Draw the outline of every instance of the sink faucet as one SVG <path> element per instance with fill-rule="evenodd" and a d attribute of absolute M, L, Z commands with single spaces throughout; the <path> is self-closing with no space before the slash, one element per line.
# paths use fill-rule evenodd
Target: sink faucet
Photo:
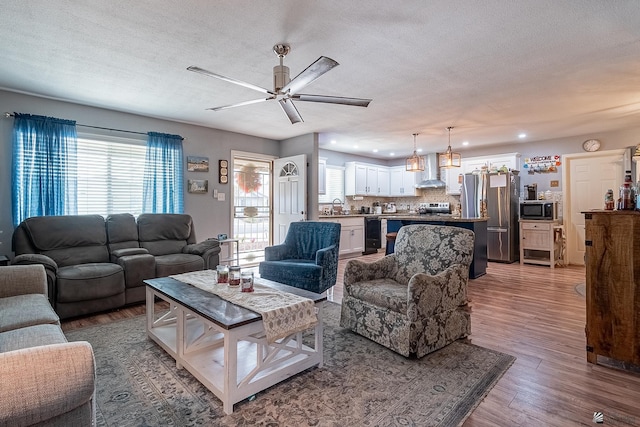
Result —
<path fill-rule="evenodd" d="M 340 206 L 341 205 L 344 203 L 338 198 L 334 198 L 332 202 L 332 214 L 335 213 L 335 210 L 336 200 Z"/>

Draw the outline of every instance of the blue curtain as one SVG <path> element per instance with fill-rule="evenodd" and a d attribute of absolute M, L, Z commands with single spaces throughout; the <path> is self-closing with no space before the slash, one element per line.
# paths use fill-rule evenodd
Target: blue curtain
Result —
<path fill-rule="evenodd" d="M 183 195 L 183 177 L 182 136 L 150 132 L 148 134 L 143 187 L 143 213 L 183 213 L 184 208 Z"/>
<path fill-rule="evenodd" d="M 77 210 L 76 200 L 77 186 L 77 138 L 75 121 L 35 115 L 15 113 L 13 132 L 12 204 L 14 225 L 31 216 L 76 214 Z"/>

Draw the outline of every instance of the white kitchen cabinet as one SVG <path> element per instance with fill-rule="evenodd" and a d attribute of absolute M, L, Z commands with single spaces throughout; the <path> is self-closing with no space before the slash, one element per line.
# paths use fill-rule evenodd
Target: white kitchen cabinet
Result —
<path fill-rule="evenodd" d="M 461 169 L 463 174 L 471 173 L 475 171 L 481 171 L 483 166 L 489 166 L 489 158 L 475 158 L 463 159 L 461 163 Z"/>
<path fill-rule="evenodd" d="M 464 173 L 461 166 L 460 168 L 441 168 L 441 177 L 443 178 L 446 185 L 446 194 L 451 195 L 461 195 L 462 177 Z"/>
<path fill-rule="evenodd" d="M 519 153 L 510 153 L 502 155 L 495 156 L 490 160 L 489 167 L 490 170 L 495 168 L 499 169 L 504 166 L 511 170 L 521 170 L 520 159 L 521 158 Z"/>
<path fill-rule="evenodd" d="M 388 189 L 388 180 L 389 175 L 387 167 L 354 162 L 347 162 L 345 165 L 345 195 L 349 196 L 353 195 L 372 196 L 386 196 L 389 194 Z"/>
<path fill-rule="evenodd" d="M 364 250 L 364 221 L 363 217 L 345 217 L 341 218 L 336 217 L 332 218 L 321 218 L 320 221 L 336 222 L 341 224 L 339 256 L 344 256 L 357 254 L 361 254 Z"/>
<path fill-rule="evenodd" d="M 419 173 L 406 171 L 406 166 L 396 166 L 389 168 L 389 196 L 414 196 L 418 195 L 418 191 L 415 187 L 417 177 L 421 175 Z"/>
<path fill-rule="evenodd" d="M 320 158 L 318 162 L 318 194 L 322 195 L 326 194 L 326 159 L 324 158 Z"/>
<path fill-rule="evenodd" d="M 342 226 L 341 231 L 340 246 L 339 255 L 354 254 L 361 254 L 364 250 L 364 228 L 363 219 L 359 218 L 362 224 L 355 226 Z"/>
<path fill-rule="evenodd" d="M 390 196 L 390 175 L 389 168 L 385 167 L 378 167 L 377 174 L 378 192 L 377 196 Z"/>
<path fill-rule="evenodd" d="M 366 170 L 366 184 L 367 182 L 366 194 L 371 195 L 376 195 L 378 192 L 378 167 L 374 166 L 369 166 L 365 166 Z"/>
<path fill-rule="evenodd" d="M 467 173 L 471 173 L 475 170 L 481 170 L 483 166 L 487 166 L 488 170 L 495 169 L 500 169 L 503 165 L 510 169 L 517 170 L 521 169 L 520 160 L 521 156 L 520 153 L 506 153 L 495 155 L 467 158 L 463 158 L 461 162 L 461 169 L 463 174 Z"/>

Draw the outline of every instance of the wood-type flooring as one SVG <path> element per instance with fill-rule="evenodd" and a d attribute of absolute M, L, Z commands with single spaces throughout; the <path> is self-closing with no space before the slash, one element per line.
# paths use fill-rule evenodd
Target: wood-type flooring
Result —
<path fill-rule="evenodd" d="M 585 268 L 577 266 L 559 267 L 553 269 L 543 266 L 495 263 L 490 262 L 485 276 L 469 281 L 468 292 L 471 308 L 472 334 L 470 338 L 472 343 L 516 356 L 517 360 L 465 422 L 464 427 L 495 426 L 594 426 L 593 417 L 596 410 L 603 413 L 605 426 L 640 426 L 640 372 L 635 366 L 624 369 L 587 363 L 585 345 L 585 298 L 576 292 L 575 285 L 585 282 Z M 145 310 L 144 304 L 115 311 L 63 322 L 63 329 L 67 331 L 89 325 L 105 323 L 118 319 L 143 314 Z M 339 280 L 328 299 L 338 302 L 342 300 L 342 279 L 347 259 L 339 262 Z M 382 252 L 358 258 L 368 262 L 383 257 Z"/>

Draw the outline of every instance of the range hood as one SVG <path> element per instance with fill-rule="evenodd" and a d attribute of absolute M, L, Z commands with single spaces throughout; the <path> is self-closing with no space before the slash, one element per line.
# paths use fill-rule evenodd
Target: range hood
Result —
<path fill-rule="evenodd" d="M 440 179 L 440 169 L 438 166 L 438 162 L 437 153 L 432 153 L 425 156 L 425 169 L 422 173 L 420 180 L 416 185 L 416 188 L 440 188 L 445 187 L 445 183 Z"/>

